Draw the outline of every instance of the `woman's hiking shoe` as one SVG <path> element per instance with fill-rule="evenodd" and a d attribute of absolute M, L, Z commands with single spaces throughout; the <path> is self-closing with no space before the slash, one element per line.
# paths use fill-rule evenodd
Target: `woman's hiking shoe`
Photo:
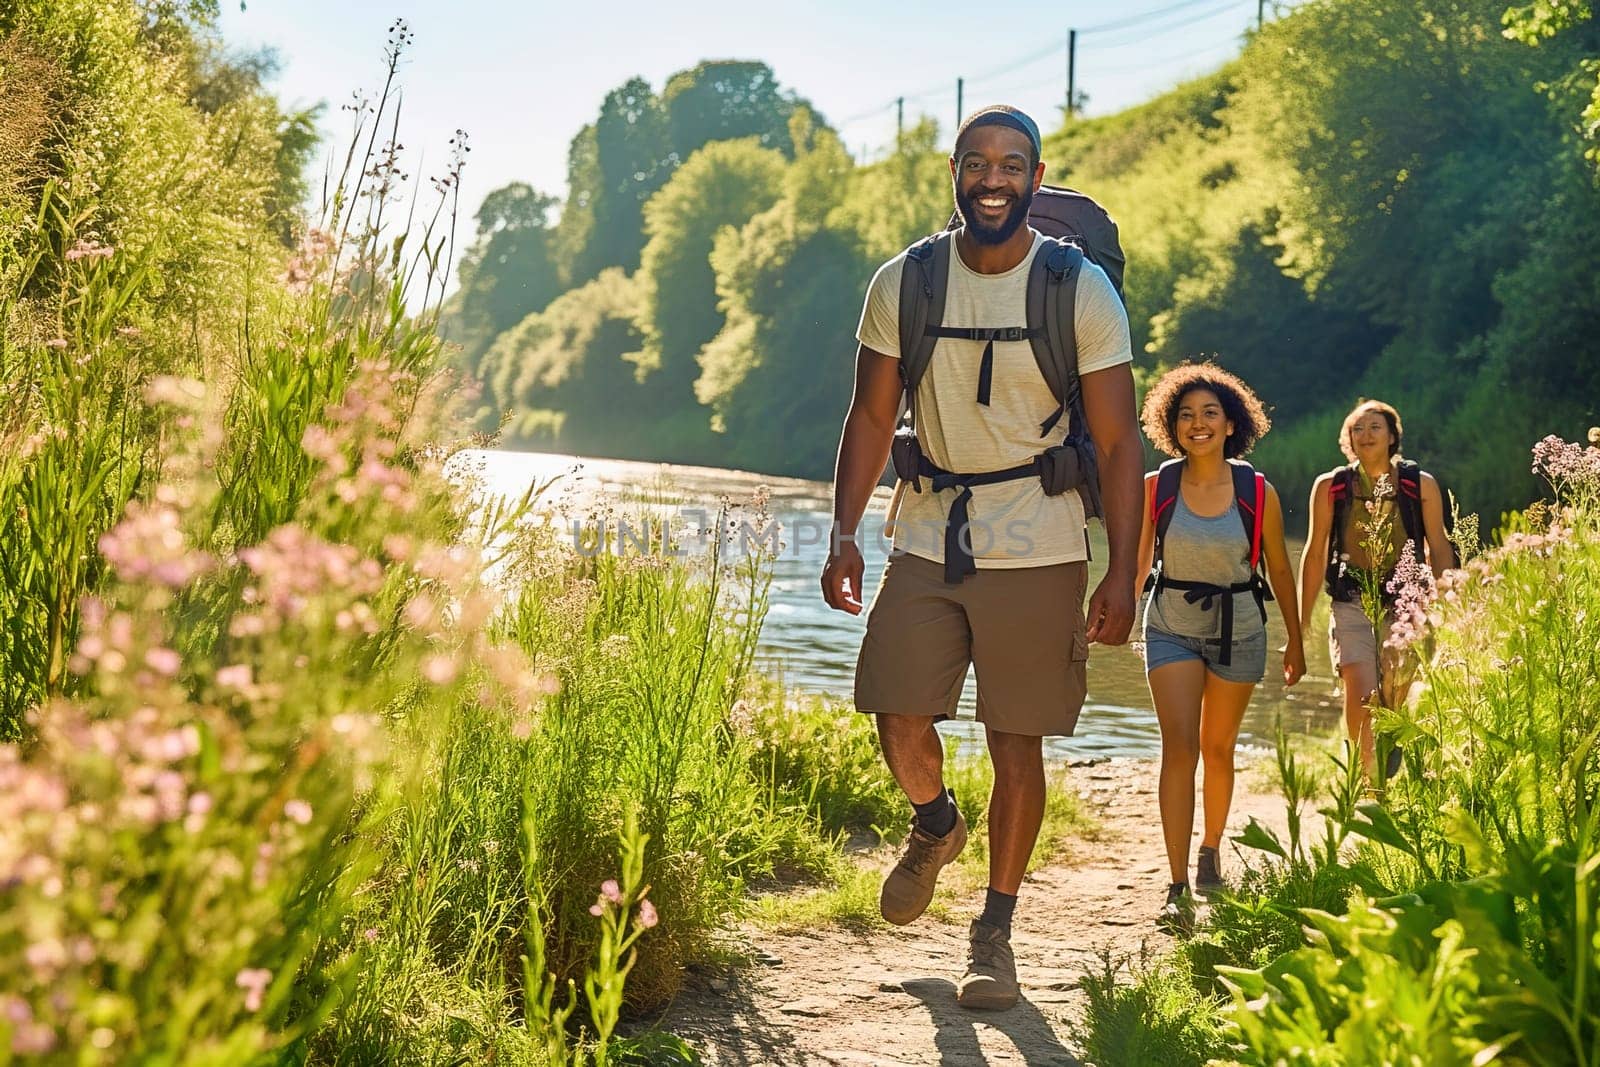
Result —
<path fill-rule="evenodd" d="M 907 925 L 922 915 L 932 898 L 940 870 L 957 857 L 967 842 L 967 824 L 958 810 L 954 828 L 942 838 L 933 837 L 913 823 L 904 854 L 883 883 L 880 898 L 880 912 L 885 921 L 895 925 Z"/>
<path fill-rule="evenodd" d="M 957 988 L 957 1001 L 962 1007 L 977 1010 L 1005 1010 L 1015 1006 L 1020 996 L 1013 951 L 1007 931 L 974 919 L 969 930 L 969 951 L 966 971 Z"/>
<path fill-rule="evenodd" d="M 1403 767 L 1403 754 L 1400 746 L 1396 744 L 1391 747 L 1386 758 L 1384 781 L 1386 782 L 1397 776 Z"/>
<path fill-rule="evenodd" d="M 1185 937 L 1193 932 L 1194 922 L 1194 902 L 1187 885 L 1182 883 L 1170 885 L 1167 895 L 1166 901 L 1157 917 L 1157 925 L 1174 936 Z"/>
<path fill-rule="evenodd" d="M 1197 893 L 1209 893 L 1224 888 L 1224 883 L 1220 873 L 1220 857 L 1218 848 L 1201 846 L 1198 852 L 1194 888 Z"/>

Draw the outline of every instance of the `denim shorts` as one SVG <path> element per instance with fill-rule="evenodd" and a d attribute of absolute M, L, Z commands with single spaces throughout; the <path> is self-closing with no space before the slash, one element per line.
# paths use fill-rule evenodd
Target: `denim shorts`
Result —
<path fill-rule="evenodd" d="M 1260 683 L 1265 675 L 1267 638 L 1264 629 L 1234 640 L 1231 649 L 1231 663 L 1225 666 L 1219 663 L 1222 644 L 1218 638 L 1197 638 L 1175 635 L 1148 625 L 1144 633 L 1146 672 L 1168 664 L 1189 660 L 1200 660 L 1209 671 L 1225 681 L 1240 683 Z"/>

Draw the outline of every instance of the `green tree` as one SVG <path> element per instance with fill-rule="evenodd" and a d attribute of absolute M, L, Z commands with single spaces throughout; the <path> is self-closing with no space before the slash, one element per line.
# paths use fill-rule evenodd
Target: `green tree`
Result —
<path fill-rule="evenodd" d="M 530 315 L 497 339 L 482 361 L 494 404 L 506 414 L 506 434 L 524 443 L 603 456 L 649 455 L 653 413 L 651 392 L 638 382 L 632 365 L 621 358 L 621 353 L 635 350 L 641 341 L 637 325 L 642 309 L 641 285 L 618 268 L 609 268 L 587 284 L 564 293 L 543 310 Z"/>
<path fill-rule="evenodd" d="M 645 209 L 649 240 L 643 252 L 640 274 L 644 307 L 642 321 L 644 344 L 637 358 L 641 379 L 651 382 L 664 413 L 688 410 L 699 437 L 709 435 L 709 415 L 695 398 L 696 357 L 702 346 L 718 333 L 723 324 L 710 257 L 717 234 L 725 228 L 742 226 L 754 215 L 769 208 L 782 194 L 782 180 L 787 165 L 780 152 L 760 147 L 755 137 L 742 140 L 712 142 L 693 154 Z"/>
<path fill-rule="evenodd" d="M 595 123 L 575 137 L 569 161 L 570 196 L 562 227 L 570 231 L 563 243 L 571 258 L 565 274 L 569 285 L 583 284 L 608 266 L 620 266 L 630 273 L 636 268 L 642 243 L 643 205 L 670 177 L 668 129 L 661 103 L 647 81 L 635 77 L 607 95 Z"/>
<path fill-rule="evenodd" d="M 788 119 L 803 102 L 779 88 L 776 77 L 768 65 L 757 61 L 706 61 L 689 70 L 674 74 L 667 82 L 662 95 L 672 152 L 677 160 L 683 160 L 709 142 L 755 137 L 763 147 L 777 149 L 792 157 L 793 147 L 788 131 Z"/>
<path fill-rule="evenodd" d="M 875 263 L 862 254 L 854 230 L 827 225 L 819 208 L 838 190 L 849 188 L 854 168 L 835 134 L 811 126 L 808 114 L 798 114 L 792 126 L 802 150 L 786 176 L 784 199 L 737 231 L 728 228 L 719 235 L 711 259 L 728 322 L 701 353 L 696 395 L 715 412 L 715 424 L 735 451 L 740 465 L 762 470 L 825 477 L 850 392 L 855 349 L 854 332 L 861 295 Z"/>
<path fill-rule="evenodd" d="M 462 362 L 468 372 L 476 375 L 480 357 L 497 335 L 548 304 L 561 290 L 552 251 L 549 213 L 559 202 L 519 181 L 489 192 L 476 214 L 477 232 L 473 245 L 465 252 L 458 270 L 459 288 L 450 308 L 450 335 L 463 345 Z"/>

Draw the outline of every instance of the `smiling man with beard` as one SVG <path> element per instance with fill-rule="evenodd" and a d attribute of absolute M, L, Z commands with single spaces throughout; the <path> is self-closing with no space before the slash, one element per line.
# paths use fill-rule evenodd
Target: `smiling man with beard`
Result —
<path fill-rule="evenodd" d="M 1005 1009 L 1020 997 L 1009 933 L 1017 895 L 1046 805 L 1041 739 L 1072 734 L 1085 695 L 1087 643 L 1123 644 L 1133 620 L 1142 469 L 1126 313 L 1107 275 L 1087 258 L 1075 267 L 1071 323 L 1088 432 L 1097 453 L 1109 544 L 1108 572 L 1085 607 L 1088 551 L 1084 504 L 1079 493 L 1046 488 L 1038 457 L 1067 439 L 1061 402 L 1046 381 L 1026 330 L 1029 276 L 1037 256 L 1060 247 L 1025 224 L 1044 171 L 1037 125 L 1014 107 L 990 107 L 963 122 L 949 163 L 961 225 L 952 234 L 942 319 L 927 326 L 933 353 L 911 396 L 918 469 L 934 480 L 912 477 L 895 522 L 894 547 L 871 609 L 856 672 L 855 706 L 875 716 L 886 762 L 916 811 L 905 853 L 884 884 L 879 905 L 886 921 L 903 925 L 918 918 L 930 902 L 940 869 L 961 853 L 967 825 L 942 777 L 943 746 L 933 724 L 956 711 L 969 665 L 978 673 L 978 710 L 996 772 L 989 808 L 990 883 L 983 914 L 971 925 L 968 964 L 957 993 L 963 1007 Z M 902 278 L 910 268 L 904 252 L 876 272 L 860 322 L 855 388 L 838 455 L 834 501 L 835 543 L 820 580 L 825 600 L 838 610 L 859 614 L 864 563 L 854 537 L 889 453 L 906 382 L 900 333 Z"/>

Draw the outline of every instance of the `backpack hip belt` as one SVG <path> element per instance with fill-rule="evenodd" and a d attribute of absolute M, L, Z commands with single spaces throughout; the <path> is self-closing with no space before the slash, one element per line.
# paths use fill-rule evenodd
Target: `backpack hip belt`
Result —
<path fill-rule="evenodd" d="M 1034 477 L 1042 478 L 1043 454 L 1024 464 L 995 471 L 965 474 L 944 470 L 919 453 L 914 488 L 920 491 L 920 478 L 928 478 L 934 492 L 952 489 L 960 489 L 947 514 L 944 533 L 944 579 L 947 584 L 959 584 L 968 576 L 976 574 L 977 570 L 971 543 L 969 506 L 972 496 L 971 487 L 997 484 Z"/>
<path fill-rule="evenodd" d="M 1231 647 L 1233 642 L 1234 594 L 1248 592 L 1253 594 L 1263 625 L 1268 617 L 1264 602 L 1273 598 L 1269 589 L 1256 573 L 1249 580 L 1227 586 L 1168 578 L 1158 572 L 1151 579 L 1150 586 L 1156 595 L 1168 588 L 1184 592 L 1184 600 L 1191 604 L 1199 604 L 1202 610 L 1210 611 L 1220 597 L 1221 625 L 1221 647 L 1219 662 L 1221 666 L 1231 665 Z"/>
<path fill-rule="evenodd" d="M 1230 665 L 1234 615 L 1234 593 L 1250 592 L 1253 596 L 1264 625 L 1267 618 L 1265 602 L 1275 598 L 1261 572 L 1266 488 L 1265 478 L 1244 461 L 1229 461 L 1233 493 L 1249 548 L 1250 579 L 1225 586 L 1215 584 L 1169 578 L 1164 573 L 1163 551 L 1166 534 L 1181 492 L 1181 476 L 1184 460 L 1174 459 L 1163 463 L 1149 489 L 1148 514 L 1154 525 L 1152 569 L 1143 589 L 1156 595 L 1167 588 L 1183 591 L 1185 601 L 1209 612 L 1220 597 L 1221 623 L 1220 666 Z"/>

